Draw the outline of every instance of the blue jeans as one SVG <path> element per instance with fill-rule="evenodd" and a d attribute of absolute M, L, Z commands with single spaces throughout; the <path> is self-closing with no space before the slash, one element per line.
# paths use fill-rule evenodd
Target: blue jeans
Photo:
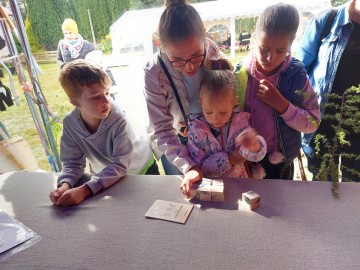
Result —
<path fill-rule="evenodd" d="M 165 155 L 162 155 L 161 157 L 161 161 L 166 175 L 183 175 L 183 174 L 176 166 L 169 162 Z"/>

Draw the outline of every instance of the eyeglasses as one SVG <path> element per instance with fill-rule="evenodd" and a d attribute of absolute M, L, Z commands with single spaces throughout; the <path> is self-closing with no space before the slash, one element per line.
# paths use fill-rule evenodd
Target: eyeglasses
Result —
<path fill-rule="evenodd" d="M 202 54 L 188 59 L 186 60 L 180 60 L 170 61 L 171 65 L 174 67 L 182 67 L 186 65 L 189 62 L 193 64 L 196 64 L 201 62 L 205 59 L 206 53 Z"/>

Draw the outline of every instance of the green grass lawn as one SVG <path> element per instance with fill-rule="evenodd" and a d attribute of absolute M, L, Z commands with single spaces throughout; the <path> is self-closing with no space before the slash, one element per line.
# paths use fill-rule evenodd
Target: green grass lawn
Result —
<path fill-rule="evenodd" d="M 14 77 L 15 85 L 17 93 L 20 98 L 20 106 L 13 105 L 15 106 L 8 107 L 6 111 L 0 112 L 0 120 L 6 127 L 11 137 L 19 136 L 23 136 L 28 142 L 39 164 L 40 168 L 47 171 L 52 171 L 48 162 L 33 120 L 26 100 L 24 94 L 23 94 L 16 75 Z M 57 63 L 48 63 L 46 64 L 41 64 L 40 66 L 44 74 L 39 75 L 40 83 L 43 93 L 51 109 L 59 119 L 62 119 L 65 114 L 74 107 L 69 102 L 65 93 L 62 89 L 58 81 L 58 78 L 60 70 Z M 235 65 L 249 52 L 236 52 L 236 57 L 230 61 Z M 55 136 L 59 139 L 61 132 L 61 125 L 56 125 Z M 5 78 L 2 78 L 2 82 L 9 87 L 9 80 L 8 75 L 5 74 Z M 229 53 L 225 53 L 228 57 L 229 57 Z"/>

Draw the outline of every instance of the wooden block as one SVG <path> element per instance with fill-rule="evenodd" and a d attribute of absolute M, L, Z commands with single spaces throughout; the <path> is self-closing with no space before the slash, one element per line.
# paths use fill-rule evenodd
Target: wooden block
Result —
<path fill-rule="evenodd" d="M 198 199 L 202 201 L 224 202 L 224 187 L 223 180 L 213 180 L 205 178 L 203 178 L 201 183 L 196 186 L 192 189 L 190 191 L 190 199 Z"/>
<path fill-rule="evenodd" d="M 212 179 L 212 186 L 222 186 L 223 188 L 224 185 L 223 180 L 218 179 L 214 179 L 213 181 Z"/>
<path fill-rule="evenodd" d="M 247 191 L 249 192 L 242 193 L 242 202 L 250 208 L 250 210 L 253 210 L 259 207 L 260 205 L 260 195 L 252 191 Z"/>
<path fill-rule="evenodd" d="M 211 191 L 211 201 L 214 202 L 224 202 L 224 186 L 219 186 L 213 185 Z"/>
<path fill-rule="evenodd" d="M 211 186 L 212 184 L 212 180 L 211 179 L 203 178 L 202 179 L 202 180 L 199 186 L 199 187 L 206 186 Z"/>
<path fill-rule="evenodd" d="M 197 191 L 199 194 L 199 199 L 202 201 L 211 201 L 211 197 L 212 187 L 210 186 L 202 186 L 204 187 L 199 187 Z"/>

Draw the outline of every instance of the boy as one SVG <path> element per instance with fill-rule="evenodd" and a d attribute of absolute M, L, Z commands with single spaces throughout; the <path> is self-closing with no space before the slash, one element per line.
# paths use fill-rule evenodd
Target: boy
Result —
<path fill-rule="evenodd" d="M 58 180 L 58 187 L 50 193 L 50 199 L 54 204 L 67 206 L 80 204 L 86 197 L 110 186 L 118 181 L 129 172 L 136 173 L 144 172 L 158 174 L 157 166 L 153 159 L 151 151 L 147 143 L 140 145 L 132 131 L 123 111 L 113 104 L 109 92 L 111 81 L 107 74 L 100 68 L 84 60 L 76 60 L 63 67 L 59 78 L 61 85 L 67 94 L 71 102 L 76 108 L 64 117 L 63 130 L 60 146 L 60 158 L 63 164 L 63 168 Z M 90 163 L 92 175 L 88 178 L 84 171 L 87 159 Z M 80 179 L 86 183 L 76 187 Z"/>

